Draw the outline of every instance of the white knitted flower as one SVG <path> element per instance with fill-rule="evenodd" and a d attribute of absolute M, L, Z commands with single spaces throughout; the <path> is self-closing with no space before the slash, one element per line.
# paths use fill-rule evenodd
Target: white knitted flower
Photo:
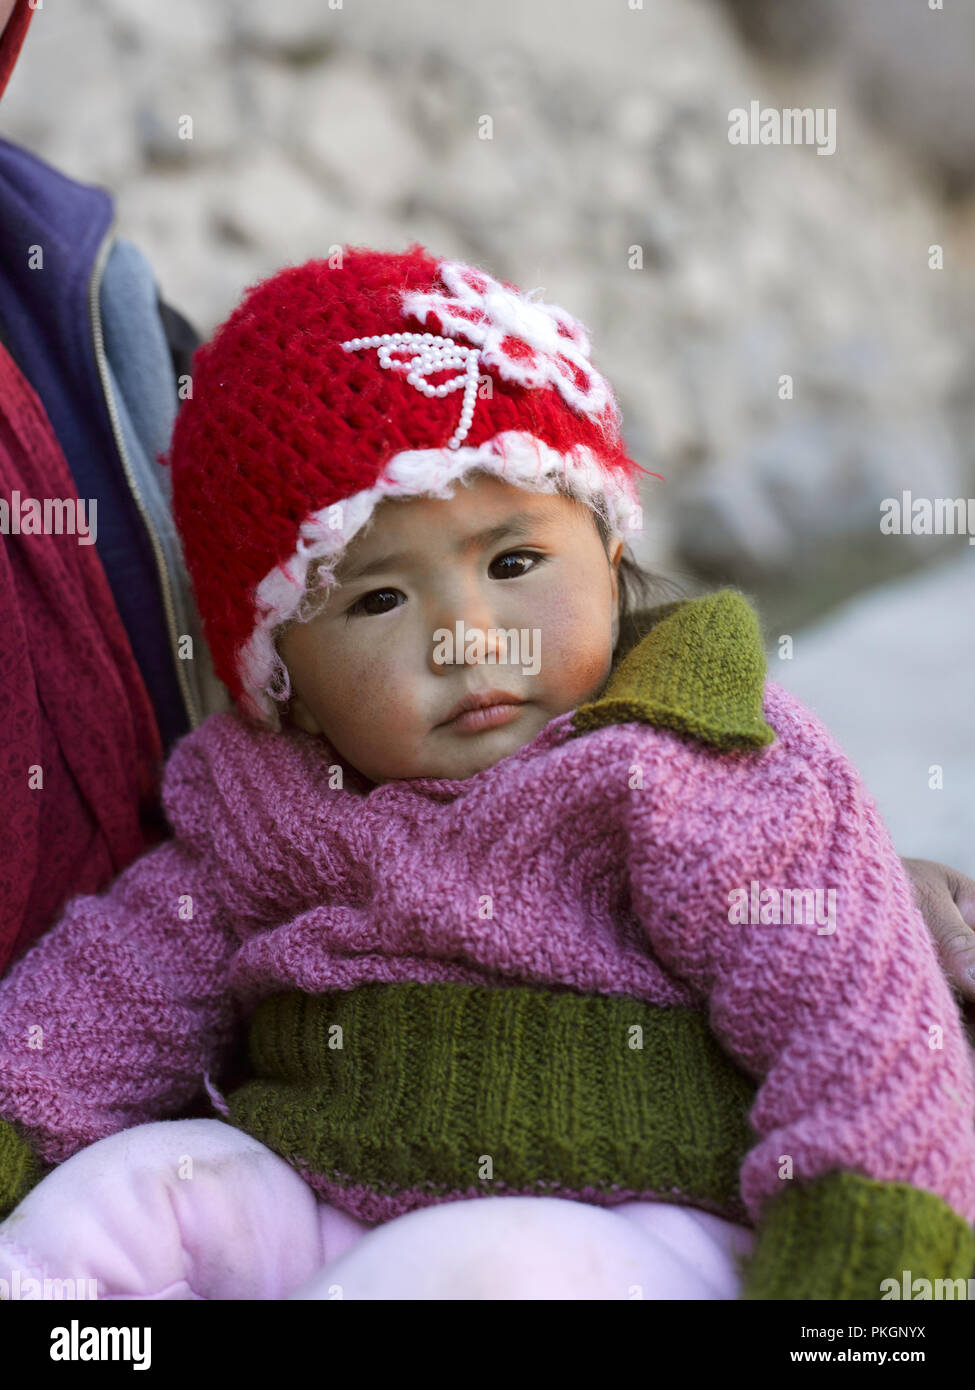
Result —
<path fill-rule="evenodd" d="M 480 346 L 479 359 L 505 379 L 530 390 L 554 386 L 570 406 L 593 419 L 602 414 L 613 399 L 608 384 L 589 362 L 590 342 L 584 326 L 559 307 L 538 302 L 531 297 L 542 292 L 534 289 L 526 296 L 506 288 L 486 273 L 462 263 L 441 260 L 437 268 L 450 293 L 413 292 L 402 296 L 402 310 L 426 324 L 430 313 L 435 314 L 442 332 L 454 337 L 461 335 Z"/>

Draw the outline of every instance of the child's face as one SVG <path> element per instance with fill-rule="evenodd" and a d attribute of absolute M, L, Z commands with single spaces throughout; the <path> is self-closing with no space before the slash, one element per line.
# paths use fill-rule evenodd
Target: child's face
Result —
<path fill-rule="evenodd" d="M 612 539 L 608 557 L 590 510 L 559 495 L 537 494 L 481 474 L 469 486 L 457 485 L 453 499 L 386 500 L 376 509 L 371 527 L 353 540 L 343 557 L 325 608 L 307 623 L 297 623 L 283 634 L 277 646 L 292 678 L 291 718 L 304 731 L 323 734 L 345 760 L 374 782 L 421 777 L 462 779 L 486 768 L 531 740 L 550 720 L 598 694 L 611 670 L 622 539 Z M 519 701 L 507 722 L 476 729 L 445 720 L 464 695 L 500 691 Z M 518 646 L 506 648 L 500 629 L 519 630 Z M 464 642 L 457 643 L 457 624 L 463 624 Z M 476 534 L 496 528 L 494 539 Z"/>

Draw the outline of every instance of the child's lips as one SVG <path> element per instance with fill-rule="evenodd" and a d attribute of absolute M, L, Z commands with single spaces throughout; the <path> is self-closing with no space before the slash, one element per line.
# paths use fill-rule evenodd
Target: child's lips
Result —
<path fill-rule="evenodd" d="M 447 727 L 457 732 L 473 731 L 506 723 L 518 717 L 524 702 L 518 697 L 500 689 L 465 695 L 455 706 L 439 727 Z"/>
<path fill-rule="evenodd" d="M 511 722 L 519 716 L 524 707 L 524 702 L 498 703 L 465 711 L 442 726 L 457 732 L 475 732 L 504 725 Z"/>

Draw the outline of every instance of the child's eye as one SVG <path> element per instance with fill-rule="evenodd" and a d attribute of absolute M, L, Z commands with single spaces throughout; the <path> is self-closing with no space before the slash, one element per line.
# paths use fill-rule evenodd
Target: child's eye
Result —
<path fill-rule="evenodd" d="M 392 605 L 383 607 L 371 606 L 376 602 L 400 596 L 400 591 L 393 589 L 384 589 L 369 592 L 358 599 L 346 610 L 346 617 L 359 614 L 370 615 L 380 615 L 393 610 L 398 605 L 395 601 Z"/>
<path fill-rule="evenodd" d="M 533 551 L 512 551 L 496 558 L 489 567 L 489 572 L 499 565 L 503 565 L 508 561 L 513 560 L 518 563 L 523 562 L 526 558 L 534 562 L 530 568 L 535 568 L 546 560 L 546 556 Z M 504 579 L 520 577 L 531 570 L 522 568 L 515 570 L 508 568 L 506 572 L 491 577 Z"/>

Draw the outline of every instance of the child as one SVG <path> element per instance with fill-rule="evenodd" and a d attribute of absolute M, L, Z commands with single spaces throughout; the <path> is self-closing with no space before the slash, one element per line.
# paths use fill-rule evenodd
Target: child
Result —
<path fill-rule="evenodd" d="M 12 1213 L 0 1228 L 0 1279 L 91 1279 L 106 1298 L 882 1298 L 887 1278 L 968 1278 L 975 1262 L 975 1082 L 957 1011 L 895 850 L 855 771 L 821 725 L 766 673 L 758 618 L 733 589 L 655 608 L 649 630 L 617 664 L 624 537 L 640 514 L 613 393 L 591 363 L 585 329 L 565 312 L 415 245 L 398 255 L 358 248 L 278 274 L 254 289 L 194 362 L 193 397 L 179 414 L 171 452 L 175 513 L 215 663 L 241 712 L 213 716 L 174 749 L 163 794 L 175 838 L 134 863 L 103 896 L 79 898 L 0 984 L 0 1175 Z M 220 1118 L 174 1119 L 206 1088 Z M 247 1077 L 231 1077 L 239 1038 L 250 1049 Z"/>

